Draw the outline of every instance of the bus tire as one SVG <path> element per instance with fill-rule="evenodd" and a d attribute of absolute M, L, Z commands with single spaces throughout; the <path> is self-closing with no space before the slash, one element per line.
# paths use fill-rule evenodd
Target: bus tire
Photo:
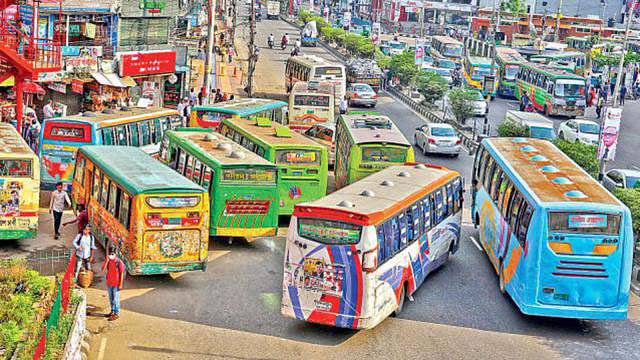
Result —
<path fill-rule="evenodd" d="M 398 306 L 394 312 L 393 311 L 393 316 L 396 317 L 402 313 L 406 296 L 406 284 L 404 284 L 403 283 L 399 301 L 398 302 Z"/>
<path fill-rule="evenodd" d="M 500 291 L 503 295 L 506 294 L 506 284 L 504 278 L 504 268 L 503 261 L 504 260 L 500 259 L 499 268 L 499 289 Z"/>
<path fill-rule="evenodd" d="M 476 212 L 474 219 L 474 228 L 478 228 L 480 224 L 479 214 L 477 213 Z"/>

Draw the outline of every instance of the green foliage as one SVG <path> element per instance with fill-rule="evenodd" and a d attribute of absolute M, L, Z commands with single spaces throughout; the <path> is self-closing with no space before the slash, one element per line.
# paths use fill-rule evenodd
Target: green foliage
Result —
<path fill-rule="evenodd" d="M 438 100 L 442 98 L 448 87 L 446 80 L 440 75 L 436 73 L 430 72 L 420 72 L 415 81 L 418 92 L 424 97 L 424 101 L 430 104 L 434 104 L 436 100 Z"/>
<path fill-rule="evenodd" d="M 597 178 L 599 171 L 599 163 L 597 157 L 597 151 L 596 147 L 592 145 L 588 145 L 578 142 L 573 143 L 565 140 L 557 139 L 554 140 L 554 144 L 569 157 L 593 177 Z"/>
<path fill-rule="evenodd" d="M 500 10 L 504 12 L 508 12 L 515 15 L 524 15 L 527 13 L 526 4 L 524 0 L 505 0 L 507 1 L 502 1 L 500 5 Z"/>
<path fill-rule="evenodd" d="M 617 198 L 622 202 L 630 209 L 632 218 L 634 233 L 638 233 L 640 230 L 640 191 L 635 189 L 616 189 L 614 193 Z"/>
<path fill-rule="evenodd" d="M 375 47 L 375 58 L 378 65 L 381 69 L 389 69 L 391 65 L 391 57 L 384 54 L 380 51 L 379 47 Z"/>
<path fill-rule="evenodd" d="M 312 13 L 303 9 L 300 9 L 298 16 L 299 20 L 304 24 L 308 24 L 307 23 L 312 21 L 316 21 L 316 25 L 318 29 L 321 33 L 323 28 L 327 27 L 327 24 L 324 18 L 319 16 L 316 16 Z"/>
<path fill-rule="evenodd" d="M 391 60 L 390 68 L 394 75 L 398 77 L 402 85 L 409 85 L 414 81 L 420 70 L 418 66 L 414 64 L 414 52 L 410 51 L 404 51 L 403 53 L 398 55 L 394 55 Z"/>
<path fill-rule="evenodd" d="M 8 354 L 12 354 L 21 338 L 22 331 L 15 321 L 11 320 L 10 321 L 0 322 L 0 344 L 4 347 Z"/>
<path fill-rule="evenodd" d="M 453 114 L 456 119 L 460 124 L 464 124 L 467 119 L 473 115 L 474 107 L 472 101 L 476 95 L 472 92 L 467 91 L 460 89 L 455 89 L 450 92 L 448 96 L 450 108 Z"/>
<path fill-rule="evenodd" d="M 614 66 L 618 66 L 620 59 L 620 57 L 616 55 L 609 55 L 597 54 L 593 56 L 593 62 L 601 66 L 605 65 Z M 625 54 L 624 65 L 640 63 L 640 53 L 629 51 Z"/>
<path fill-rule="evenodd" d="M 496 129 L 498 136 L 503 137 L 529 137 L 529 133 L 528 129 L 524 126 L 514 123 L 510 121 L 504 121 Z"/>

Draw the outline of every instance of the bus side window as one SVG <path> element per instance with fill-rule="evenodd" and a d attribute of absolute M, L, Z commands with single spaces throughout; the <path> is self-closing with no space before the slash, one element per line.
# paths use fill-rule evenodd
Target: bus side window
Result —
<path fill-rule="evenodd" d="M 526 201 L 524 201 L 520 212 L 521 214 L 518 224 L 517 236 L 520 243 L 523 248 L 525 247 L 527 231 L 533 214 L 533 210 Z"/>
<path fill-rule="evenodd" d="M 414 218 L 412 210 L 412 207 L 409 207 L 405 209 L 406 214 L 405 219 L 406 217 L 407 229 L 407 239 L 409 243 L 413 241 L 415 232 L 414 225 Z"/>
<path fill-rule="evenodd" d="M 100 171 L 96 169 L 94 173 L 94 177 L 92 193 L 93 198 L 97 201 L 99 201 L 99 197 L 101 185 L 101 176 Z"/>
<path fill-rule="evenodd" d="M 400 212 L 397 218 L 400 231 L 400 239 L 398 251 L 404 248 L 407 244 L 407 218 L 403 212 Z"/>
<path fill-rule="evenodd" d="M 102 135 L 102 141 L 103 145 L 111 145 L 112 143 L 112 137 L 111 133 L 110 128 L 104 128 L 100 130 L 100 132 Z"/>
<path fill-rule="evenodd" d="M 209 186 L 211 183 L 212 178 L 213 174 L 212 169 L 205 165 L 203 167 L 204 170 L 201 185 L 205 189 L 209 190 Z"/>
<path fill-rule="evenodd" d="M 442 192 L 439 188 L 435 193 L 435 215 L 436 213 L 434 225 L 435 226 L 441 222 L 443 218 L 443 197 Z"/>
<path fill-rule="evenodd" d="M 513 188 L 513 185 L 510 180 L 506 179 L 502 183 L 499 192 L 499 196 L 497 200 L 497 204 L 503 216 L 506 217 L 507 213 L 508 200 L 510 195 Z"/>
<path fill-rule="evenodd" d="M 100 203 L 102 207 L 107 208 L 109 194 L 109 190 L 111 185 L 111 180 L 109 179 L 103 174 L 102 186 L 100 199 Z"/>
<path fill-rule="evenodd" d="M 126 130 L 125 125 L 121 125 L 114 127 L 114 132 L 116 135 L 116 140 L 114 144 L 125 146 L 129 145 L 128 143 L 128 139 Z"/>
<path fill-rule="evenodd" d="M 503 181 L 505 177 L 504 173 L 501 168 L 497 166 L 496 169 L 492 183 L 491 192 L 491 198 L 495 201 L 493 202 L 497 202 L 502 181 Z"/>
<path fill-rule="evenodd" d="M 384 224 L 380 224 L 376 229 L 378 245 L 378 264 L 382 264 L 386 258 L 385 257 L 385 250 L 384 252 L 385 241 L 383 225 Z"/>
<path fill-rule="evenodd" d="M 396 254 L 400 248 L 400 227 L 399 225 L 397 216 L 391 219 L 391 223 L 393 235 L 392 250 L 392 254 Z"/>
<path fill-rule="evenodd" d="M 185 177 L 191 179 L 191 178 L 193 171 L 194 161 L 194 157 L 190 155 L 187 155 L 187 162 L 186 160 L 187 165 L 186 166 Z"/>
<path fill-rule="evenodd" d="M 202 170 L 202 163 L 197 159 L 195 159 L 194 164 L 193 176 L 192 180 L 196 183 L 199 184 L 200 182 Z"/>
<path fill-rule="evenodd" d="M 513 198 L 513 204 L 511 207 L 511 209 L 509 221 L 510 226 L 513 232 L 517 231 L 516 230 L 517 221 L 521 204 L 523 200 L 522 201 L 522 197 L 519 192 L 516 192 L 514 197 Z"/>
<path fill-rule="evenodd" d="M 259 146 L 256 145 L 256 154 L 259 156 L 264 157 L 265 153 L 265 151 L 263 147 Z"/>
<path fill-rule="evenodd" d="M 131 204 L 131 197 L 125 192 L 121 190 L 120 208 L 119 212 L 118 217 L 119 222 L 127 229 L 129 229 L 129 224 Z"/>
<path fill-rule="evenodd" d="M 453 209 L 454 213 L 456 213 L 461 210 L 462 204 L 462 185 L 461 180 L 462 179 L 458 178 L 454 181 L 453 188 Z"/>
<path fill-rule="evenodd" d="M 82 184 L 84 184 L 83 178 L 84 180 L 84 174 L 86 163 L 86 159 L 84 156 L 80 155 L 78 159 L 76 161 L 76 165 L 74 171 L 74 179 L 82 185 Z"/>
<path fill-rule="evenodd" d="M 431 207 L 431 203 L 430 196 L 428 195 L 423 199 L 422 204 L 423 208 L 422 215 L 423 213 L 424 233 L 428 232 L 431 228 L 431 213 L 430 209 Z"/>
<path fill-rule="evenodd" d="M 491 193 L 492 185 L 496 175 L 497 175 L 497 169 L 498 167 L 495 161 L 491 161 L 491 166 L 487 171 L 487 173 L 485 179 L 485 188 L 489 196 L 490 197 L 491 197 Z"/>
<path fill-rule="evenodd" d="M 394 237 L 394 233 L 392 227 L 392 222 L 393 221 L 389 220 L 388 221 L 384 223 L 385 241 L 384 249 L 385 255 L 384 254 L 385 259 L 391 258 L 393 245 L 392 245 Z"/>
<path fill-rule="evenodd" d="M 451 183 L 448 183 L 443 189 L 442 188 L 444 197 L 443 201 L 444 205 L 444 218 L 445 218 L 452 214 L 453 210 L 453 198 L 452 187 Z"/>
<path fill-rule="evenodd" d="M 413 213 L 412 219 L 413 219 L 414 236 L 413 239 L 414 241 L 418 239 L 420 235 L 424 233 L 424 224 L 422 220 L 423 218 L 422 212 L 423 208 L 422 205 L 422 201 L 418 201 L 412 206 L 411 210 Z"/>
<path fill-rule="evenodd" d="M 179 174 L 184 175 L 184 172 L 186 164 L 186 153 L 181 149 L 179 149 L 178 161 L 178 165 L 176 169 Z"/>
<path fill-rule="evenodd" d="M 144 146 L 150 144 L 150 136 L 149 121 L 143 121 L 141 122 L 140 123 L 141 145 Z"/>
<path fill-rule="evenodd" d="M 157 119 L 150 119 L 149 122 L 150 129 L 150 133 L 151 143 L 154 144 L 158 143 L 158 130 L 156 126 L 156 123 Z"/>
<path fill-rule="evenodd" d="M 117 203 L 119 191 L 119 190 L 115 183 L 111 183 L 110 186 L 110 192 L 109 201 L 107 209 L 109 213 L 110 213 L 115 217 L 117 218 L 117 210 L 118 212 Z"/>
<path fill-rule="evenodd" d="M 136 146 L 136 147 L 140 146 L 139 133 L 138 128 L 138 124 L 136 123 L 132 123 L 127 125 L 129 129 L 130 141 L 131 146 Z"/>

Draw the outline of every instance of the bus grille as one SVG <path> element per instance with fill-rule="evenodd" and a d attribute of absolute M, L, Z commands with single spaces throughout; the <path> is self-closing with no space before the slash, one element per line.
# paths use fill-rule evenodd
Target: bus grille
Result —
<path fill-rule="evenodd" d="M 560 264 L 556 266 L 555 271 L 551 274 L 557 277 L 586 278 L 603 279 L 608 277 L 606 270 L 601 262 L 564 261 L 560 261 Z"/>
<path fill-rule="evenodd" d="M 271 201 L 269 200 L 226 200 L 225 213 L 227 215 L 264 215 L 268 212 Z"/>

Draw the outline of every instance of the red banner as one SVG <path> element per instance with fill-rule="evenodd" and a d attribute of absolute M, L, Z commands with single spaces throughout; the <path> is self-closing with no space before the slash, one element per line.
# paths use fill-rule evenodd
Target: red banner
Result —
<path fill-rule="evenodd" d="M 42 335 L 40 341 L 37 346 L 33 356 L 33 360 L 38 360 L 41 358 L 45 351 L 46 345 L 46 338 L 47 330 L 46 323 L 43 328 Z"/>
<path fill-rule="evenodd" d="M 155 53 L 133 54 L 122 55 L 120 63 L 120 76 L 131 76 L 148 75 L 166 73 L 175 73 L 176 65 L 176 52 L 159 52 Z"/>
<path fill-rule="evenodd" d="M 77 80 L 73 79 L 71 85 L 72 87 L 72 91 L 76 93 L 82 93 L 83 91 L 83 82 L 79 80 Z"/>

